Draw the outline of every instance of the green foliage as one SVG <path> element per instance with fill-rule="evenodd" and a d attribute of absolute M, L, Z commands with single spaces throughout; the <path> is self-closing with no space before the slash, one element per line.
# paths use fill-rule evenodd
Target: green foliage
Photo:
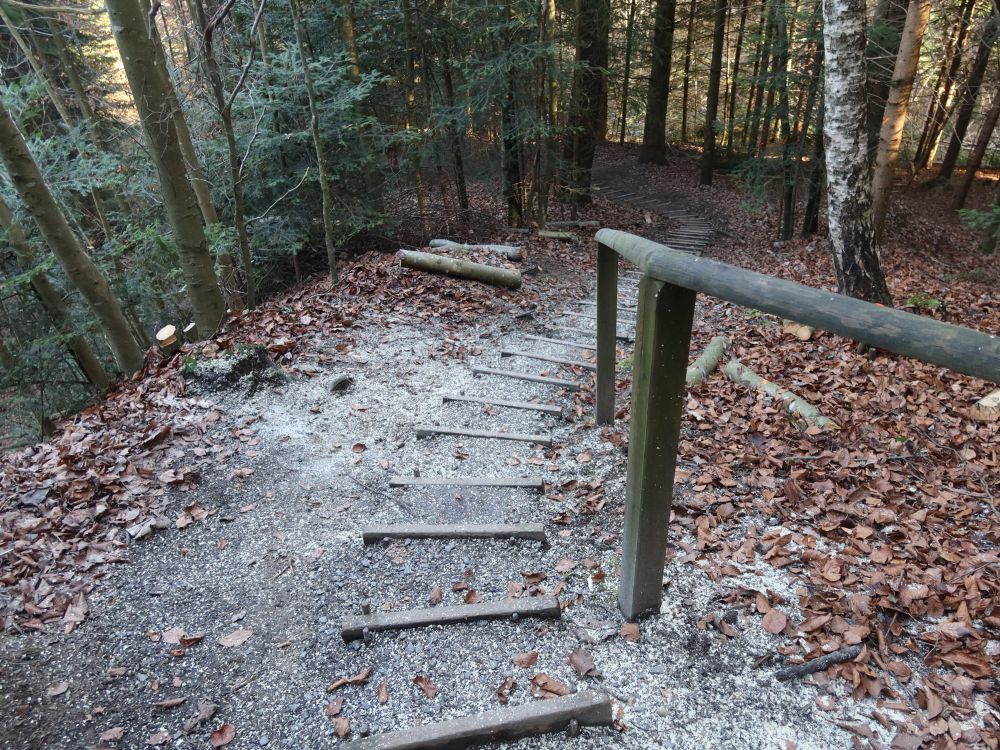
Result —
<path fill-rule="evenodd" d="M 932 297 L 926 292 L 921 291 L 914 294 L 907 298 L 905 302 L 906 305 L 922 310 L 932 311 L 937 310 L 942 307 L 942 301 Z"/>

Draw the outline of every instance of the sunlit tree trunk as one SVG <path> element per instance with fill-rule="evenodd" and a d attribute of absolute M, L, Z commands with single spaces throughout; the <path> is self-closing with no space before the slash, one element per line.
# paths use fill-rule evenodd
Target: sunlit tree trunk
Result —
<path fill-rule="evenodd" d="M 626 137 L 630 88 L 630 81 L 632 61 L 634 28 L 636 11 L 636 0 L 630 0 L 625 32 L 625 46 L 622 95 L 620 119 L 619 143 L 624 144 Z"/>
<path fill-rule="evenodd" d="M 725 138 L 727 156 L 731 156 L 733 151 L 733 141 L 735 126 L 735 121 L 738 85 L 741 59 L 744 35 L 750 0 L 743 0 L 741 4 L 739 24 L 735 43 L 729 94 L 729 100 L 727 108 L 727 120 Z"/>
<path fill-rule="evenodd" d="M 1000 90 L 995 92 L 993 101 L 982 122 L 974 148 L 965 166 L 965 170 L 961 179 L 955 189 L 951 205 L 952 209 L 957 210 L 963 207 L 967 198 L 969 191 L 984 157 L 1000 116 Z"/>
<path fill-rule="evenodd" d="M 951 176 L 963 146 L 963 142 L 974 113 L 981 86 L 990 60 L 993 48 L 1000 32 L 1000 8 L 995 6 L 992 14 L 985 26 L 978 46 L 977 53 L 968 77 L 960 92 L 953 133 L 939 172 L 937 176 L 937 180 L 946 180 Z"/>
<path fill-rule="evenodd" d="M 923 38 L 929 18 L 930 0 L 909 0 L 906 18 L 880 129 L 873 181 L 873 209 L 876 237 L 882 236 L 901 142 Z"/>
<path fill-rule="evenodd" d="M 657 0 L 655 8 L 654 27 L 652 39 L 652 58 L 647 93 L 642 146 L 639 155 L 639 162 L 665 163 L 666 158 L 666 144 L 667 110 L 671 69 L 675 22 L 676 0 Z"/>
<path fill-rule="evenodd" d="M 43 237 L 64 269 L 69 279 L 81 293 L 100 324 L 117 363 L 123 371 L 130 374 L 141 368 L 144 354 L 132 334 L 129 324 L 107 281 L 85 251 L 55 201 L 19 130 L 0 101 L 0 155 L 10 178 L 24 205 L 34 219 Z"/>
<path fill-rule="evenodd" d="M 865 0 L 823 0 L 825 63 L 825 138 L 829 233 L 839 290 L 843 294 L 889 305 L 891 299 L 880 264 L 873 225 L 870 163 L 867 151 L 865 68 Z"/>
<path fill-rule="evenodd" d="M 149 144 L 149 150 L 158 172 L 161 196 L 173 231 L 182 270 L 199 335 L 205 337 L 212 335 L 224 318 L 226 306 L 218 284 L 202 221 L 197 199 L 188 178 L 178 133 L 175 111 L 177 107 L 175 95 L 161 55 L 158 60 L 156 49 L 158 45 L 148 34 L 145 21 L 135 0 L 106 0 L 106 6 L 124 69 L 130 86 L 142 129 Z"/>
<path fill-rule="evenodd" d="M 680 137 L 681 143 L 687 143 L 687 130 L 689 109 L 690 75 L 693 40 L 694 20 L 697 0 L 689 0 L 689 13 L 687 23 L 683 69 L 682 104 Z"/>

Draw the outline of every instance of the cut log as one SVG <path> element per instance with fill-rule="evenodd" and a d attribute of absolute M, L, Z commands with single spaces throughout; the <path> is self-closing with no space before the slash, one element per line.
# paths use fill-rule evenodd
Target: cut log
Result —
<path fill-rule="evenodd" d="M 477 744 L 514 740 L 539 734 L 566 730 L 572 725 L 610 725 L 612 721 L 612 704 L 607 695 L 592 690 L 560 697 L 534 701 L 521 705 L 409 728 L 353 741 L 346 746 L 351 750 L 400 750 L 443 749 L 458 750 Z"/>
<path fill-rule="evenodd" d="M 177 328 L 173 325 L 167 325 L 158 330 L 155 336 L 158 345 L 163 353 L 168 356 L 174 353 L 180 346 L 180 342 L 177 336 Z"/>
<path fill-rule="evenodd" d="M 533 382 L 543 384 L 555 386 L 575 391 L 580 390 L 581 384 L 578 382 L 512 371 L 491 368 L 479 367 L 472 367 L 472 372 L 476 374 L 494 375 Z"/>
<path fill-rule="evenodd" d="M 538 477 L 415 477 L 396 476 L 389 479 L 389 487 L 424 486 L 490 487 L 497 488 L 517 488 L 534 489 L 540 491 L 544 490 L 544 480 Z"/>
<path fill-rule="evenodd" d="M 345 618 L 341 627 L 341 634 L 344 642 L 363 638 L 366 631 L 373 633 L 381 631 L 407 629 L 443 624 L 452 624 L 486 620 L 506 619 L 516 615 L 520 617 L 537 617 L 558 619 L 562 613 L 557 596 L 545 596 L 510 599 L 489 603 L 431 607 Z"/>
<path fill-rule="evenodd" d="M 550 330 L 557 331 L 561 331 L 573 333 L 585 334 L 594 337 L 596 336 L 596 329 L 587 329 L 565 326 L 552 326 Z M 628 333 L 616 333 L 616 339 L 622 341 L 629 343 L 634 343 L 634 336 Z"/>
<path fill-rule="evenodd" d="M 814 335 L 814 329 L 809 326 L 803 325 L 787 319 L 783 321 L 782 333 L 793 335 L 801 341 L 807 341 Z"/>
<path fill-rule="evenodd" d="M 506 440 L 535 443 L 547 446 L 552 446 L 552 438 L 547 436 L 469 429 L 426 425 L 414 427 L 417 437 L 432 437 L 438 435 Z"/>
<path fill-rule="evenodd" d="M 528 402 L 481 398 L 477 397 L 469 397 L 462 395 L 446 394 L 442 396 L 443 402 L 459 402 L 470 403 L 541 412 L 556 415 L 562 415 L 562 408 L 555 405 Z"/>
<path fill-rule="evenodd" d="M 838 425 L 820 413 L 817 408 L 792 392 L 784 389 L 772 382 L 764 379 L 741 363 L 738 359 L 733 359 L 728 362 L 723 371 L 728 378 L 734 382 L 750 386 L 762 390 L 771 396 L 780 400 L 786 412 L 791 415 L 801 417 L 808 425 L 820 428 L 829 428 L 837 429 Z"/>
<path fill-rule="evenodd" d="M 550 362 L 594 371 L 596 368 L 596 364 L 577 360 L 570 360 L 549 355 L 518 350 L 512 350 L 504 349 L 500 351 L 500 357 L 520 357 Z"/>
<path fill-rule="evenodd" d="M 969 413 L 970 417 L 974 420 L 988 422 L 1000 420 L 1000 388 L 985 396 L 972 406 Z"/>
<path fill-rule="evenodd" d="M 703 353 L 687 368 L 686 377 L 686 382 L 688 386 L 700 384 L 710 374 L 717 368 L 729 342 L 725 336 L 716 336 L 710 342 Z"/>
<path fill-rule="evenodd" d="M 468 244 L 460 243 L 445 239 L 432 239 L 429 244 L 431 248 L 436 248 L 444 251 L 471 252 L 486 252 L 500 254 L 511 260 L 519 261 L 523 259 L 524 255 L 522 248 L 515 246 L 495 244 Z"/>
<path fill-rule="evenodd" d="M 362 529 L 362 541 L 366 545 L 385 539 L 525 539 L 547 543 L 543 524 L 502 524 L 498 525 L 476 524 L 449 524 L 441 525 L 399 524 L 397 525 L 373 526 Z"/>
<path fill-rule="evenodd" d="M 569 242 L 579 243 L 579 239 L 574 233 L 564 231 L 542 230 L 538 230 L 538 237 L 545 239 L 550 239 Z"/>
<path fill-rule="evenodd" d="M 403 267 L 478 281 L 484 283 L 507 288 L 520 288 L 522 281 L 521 274 L 516 270 L 502 268 L 423 252 L 400 250 L 397 254 L 400 258 Z"/>

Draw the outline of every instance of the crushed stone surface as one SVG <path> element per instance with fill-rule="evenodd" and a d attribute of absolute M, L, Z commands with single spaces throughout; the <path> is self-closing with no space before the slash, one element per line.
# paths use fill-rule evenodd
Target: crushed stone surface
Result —
<path fill-rule="evenodd" d="M 544 672 L 575 690 L 600 689 L 612 696 L 620 726 L 529 738 L 509 746 L 528 748 L 797 748 L 803 750 L 851 746 L 851 734 L 831 722 L 852 720 L 846 694 L 832 713 L 816 708 L 816 690 L 800 682 L 778 683 L 773 662 L 755 665 L 778 641 L 735 611 L 736 639 L 697 625 L 736 584 L 795 597 L 776 571 L 715 582 L 696 566 L 672 557 L 666 570 L 662 613 L 642 621 L 639 642 L 624 640 L 616 600 L 623 515 L 625 451 L 595 431 L 589 406 L 579 411 L 571 394 L 549 386 L 472 373 L 469 366 L 487 366 L 576 380 L 591 388 L 591 373 L 537 360 L 497 355 L 505 348 L 590 360 L 594 353 L 526 339 L 527 334 L 583 339 L 557 330 L 569 300 L 551 298 L 533 317 L 503 316 L 464 328 L 361 320 L 350 353 L 329 352 L 313 372 L 248 396 L 238 392 L 217 393 L 218 406 L 240 450 L 205 476 L 197 491 L 173 494 L 167 516 L 196 504 L 208 516 L 137 542 L 90 598 L 91 615 L 75 632 L 5 636 L 0 643 L 0 749 L 142 748 L 158 737 L 165 747 L 209 748 L 209 733 L 225 721 L 237 730 L 228 748 L 326 748 L 342 743 L 326 708 L 342 696 L 341 716 L 350 719 L 352 738 L 500 708 L 496 690 L 507 677 L 517 681 L 509 704 L 529 703 L 532 677 Z M 545 573 L 541 587 L 573 602 L 556 621 L 525 619 L 374 634 L 369 641 L 343 642 L 339 623 L 368 605 L 374 613 L 426 606 L 434 588 L 441 587 L 442 605 L 461 604 L 471 589 L 485 601 L 503 600 L 511 582 L 525 585 L 525 573 Z M 529 541 L 480 540 L 361 542 L 361 527 L 377 523 L 507 523 L 544 521 L 551 546 Z M 549 491 L 464 487 L 390 488 L 390 477 L 423 476 L 544 477 Z M 554 449 L 524 442 L 444 436 L 417 439 L 414 425 L 441 425 L 552 436 Z M 547 403 L 563 406 L 564 416 L 440 401 L 445 393 Z M 580 513 L 582 499 L 560 487 L 571 480 L 600 484 L 606 504 L 591 515 Z M 602 677 L 579 677 L 566 660 L 572 649 L 588 649 Z M 217 705 L 214 715 L 185 733 L 184 724 L 206 700 Z M 372 667 L 368 682 L 326 692 L 332 682 Z M 164 642 L 172 628 L 203 639 L 186 647 Z M 537 650 L 538 663 L 529 670 L 514 666 L 513 654 Z M 253 631 L 241 646 L 223 646 L 219 639 L 238 630 Z M 413 680 L 427 676 L 440 691 L 430 699 Z M 591 280 L 582 278 L 579 297 L 593 299 Z M 331 387 L 343 373 L 354 379 L 345 391 Z M 99 738 L 117 726 L 124 730 L 118 741 Z M 68 690 L 50 697 L 48 687 L 66 681 Z M 375 687 L 385 683 L 389 700 L 381 704 Z M 175 708 L 154 705 L 172 698 L 186 698 Z"/>

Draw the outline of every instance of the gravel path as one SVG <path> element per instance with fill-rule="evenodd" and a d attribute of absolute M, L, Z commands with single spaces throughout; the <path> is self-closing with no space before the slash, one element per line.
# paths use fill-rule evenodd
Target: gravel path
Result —
<path fill-rule="evenodd" d="M 278 389 L 215 395 L 238 447 L 195 492 L 173 496 L 173 512 L 195 503 L 209 513 L 183 529 L 170 529 L 129 548 L 129 563 L 112 571 L 91 598 L 91 617 L 73 633 L 5 637 L 1 644 L 0 748 L 209 747 L 209 732 L 225 722 L 236 730 L 227 748 L 322 748 L 341 743 L 327 706 L 340 696 L 354 737 L 498 708 L 497 687 L 508 677 L 516 681 L 510 704 L 529 702 L 531 677 L 544 672 L 574 689 L 602 688 L 615 699 L 620 727 L 587 729 L 575 740 L 559 735 L 526 739 L 513 746 L 527 748 L 829 748 L 850 746 L 850 736 L 815 706 L 813 689 L 774 681 L 772 665 L 755 668 L 756 657 L 774 653 L 775 640 L 732 610 L 736 639 L 697 626 L 705 613 L 727 611 L 720 599 L 736 585 L 766 587 L 795 599 L 780 578 L 741 577 L 716 584 L 695 566 L 673 559 L 667 568 L 665 606 L 659 616 L 643 621 L 638 643 L 623 639 L 616 604 L 625 450 L 593 428 L 589 408 L 578 414 L 572 396 L 550 386 L 471 374 L 470 364 L 591 382 L 591 375 L 534 360 L 498 357 L 503 346 L 566 357 L 566 347 L 525 339 L 528 333 L 569 338 L 551 327 L 569 300 L 549 298 L 534 319 L 503 315 L 469 328 L 362 322 L 350 355 L 316 352 L 314 377 L 297 377 Z M 338 624 L 368 601 L 375 612 L 423 606 L 439 586 L 443 604 L 460 604 L 471 588 L 485 601 L 503 599 L 512 583 L 528 586 L 531 572 L 547 576 L 540 586 L 572 602 L 559 621 L 494 622 L 377 634 L 368 642 L 343 643 Z M 400 541 L 361 546 L 362 525 L 405 522 L 545 522 L 551 547 L 527 541 Z M 546 494 L 519 489 L 389 488 L 390 476 L 542 476 L 549 484 Z M 413 436 L 416 423 L 552 434 L 554 449 L 502 440 Z M 561 405 L 567 417 L 441 401 L 445 392 Z M 602 678 L 579 677 L 566 660 L 580 646 L 590 651 Z M 368 682 L 327 692 L 330 683 L 372 667 Z M 513 665 L 513 654 L 537 650 L 538 662 L 528 670 Z M 418 675 L 431 679 L 440 692 L 431 699 L 413 681 Z M 252 631 L 241 645 L 223 646 L 219 639 L 236 631 Z M 588 515 L 587 498 L 603 493 L 604 507 Z M 211 717 L 184 731 L 206 705 L 215 704 Z M 345 392 L 331 387 L 344 372 L 355 380 Z M 204 637 L 196 644 L 176 643 L 178 631 Z M 66 682 L 66 692 L 49 696 L 49 686 Z M 582 279 L 579 296 L 592 291 L 590 281 Z M 389 698 L 380 703 L 377 687 L 384 684 Z M 179 706 L 154 704 L 183 697 Z"/>

